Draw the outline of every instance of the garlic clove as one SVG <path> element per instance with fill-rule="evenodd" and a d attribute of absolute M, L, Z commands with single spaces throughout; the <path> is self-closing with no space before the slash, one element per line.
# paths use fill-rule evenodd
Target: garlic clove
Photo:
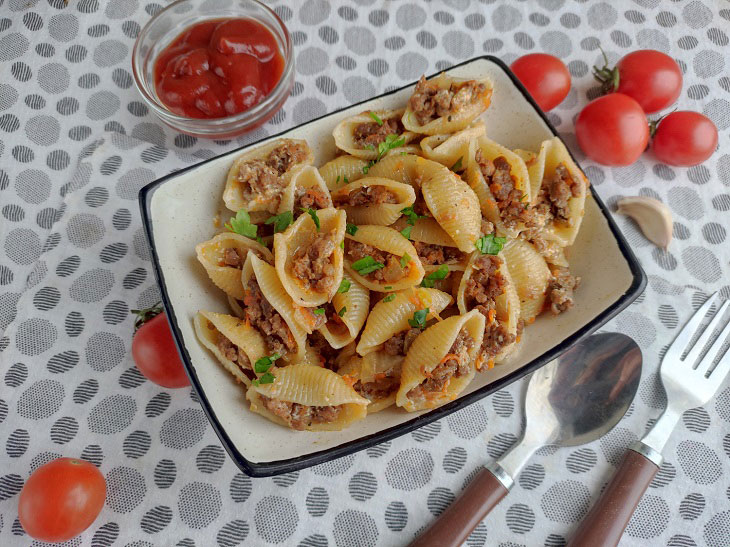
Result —
<path fill-rule="evenodd" d="M 668 207 L 657 199 L 644 196 L 634 196 L 623 198 L 617 202 L 618 206 L 617 213 L 628 216 L 636 221 L 645 237 L 658 246 L 666 250 L 672 238 L 673 228 L 673 222 L 671 213 Z"/>

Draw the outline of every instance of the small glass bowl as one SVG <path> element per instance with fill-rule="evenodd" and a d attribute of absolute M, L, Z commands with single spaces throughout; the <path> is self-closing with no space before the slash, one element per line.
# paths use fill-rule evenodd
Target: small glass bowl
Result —
<path fill-rule="evenodd" d="M 234 137 L 250 131 L 269 120 L 282 106 L 292 90 L 294 75 L 294 64 L 293 47 L 288 30 L 275 12 L 257 0 L 178 0 L 153 16 L 141 31 L 135 43 L 132 56 L 132 68 L 136 86 L 148 107 L 166 124 L 179 131 L 197 137 L 220 139 Z M 274 88 L 260 103 L 249 109 L 233 116 L 211 119 L 190 118 L 173 113 L 160 100 L 155 89 L 154 70 L 157 57 L 185 28 L 202 21 L 222 18 L 248 18 L 256 20 L 270 30 L 277 42 L 285 63 L 281 79 Z"/>

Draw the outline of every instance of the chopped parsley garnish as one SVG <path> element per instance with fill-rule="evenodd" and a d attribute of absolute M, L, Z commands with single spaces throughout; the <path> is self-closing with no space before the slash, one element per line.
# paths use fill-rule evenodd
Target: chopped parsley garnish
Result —
<path fill-rule="evenodd" d="M 255 361 L 254 366 L 254 371 L 259 374 L 267 372 L 270 368 L 272 364 L 282 356 L 278 353 L 274 353 L 273 355 L 267 356 L 262 357 Z"/>
<path fill-rule="evenodd" d="M 351 282 L 350 281 L 346 279 L 342 279 L 342 280 L 337 291 L 337 293 L 347 293 L 349 290 L 351 286 Z"/>
<path fill-rule="evenodd" d="M 401 268 L 405 268 L 407 264 L 411 261 L 411 257 L 407 254 L 409 253 L 404 253 L 404 255 L 400 258 L 400 262 Z"/>
<path fill-rule="evenodd" d="M 413 227 L 409 225 L 400 232 L 406 239 L 410 239 L 411 232 Z"/>
<path fill-rule="evenodd" d="M 426 319 L 429 312 L 429 307 L 421 310 L 415 311 L 412 319 L 408 319 L 409 325 L 414 328 L 424 328 L 426 323 Z"/>
<path fill-rule="evenodd" d="M 318 232 L 320 229 L 320 221 L 317 215 L 317 211 L 311 208 L 306 210 L 306 211 L 311 217 L 314 222 Z"/>
<path fill-rule="evenodd" d="M 355 234 L 358 230 L 358 226 L 348 223 L 346 225 L 346 233 L 350 235 L 355 235 Z"/>
<path fill-rule="evenodd" d="M 339 247 L 344 250 L 344 240 L 340 242 Z"/>
<path fill-rule="evenodd" d="M 367 114 L 380 126 L 384 125 L 383 124 L 383 120 L 375 113 L 371 111 Z"/>
<path fill-rule="evenodd" d="M 462 155 L 450 168 L 450 170 L 455 172 L 461 170 L 462 168 L 462 163 L 463 157 Z"/>
<path fill-rule="evenodd" d="M 293 211 L 285 211 L 285 212 L 268 218 L 265 222 L 265 225 L 274 224 L 274 231 L 278 233 L 285 231 L 288 226 L 293 222 Z"/>
<path fill-rule="evenodd" d="M 259 378 L 252 381 L 252 385 L 257 386 L 261 384 L 270 384 L 274 382 L 275 381 L 275 377 L 272 373 L 268 372 L 266 372 Z"/>
<path fill-rule="evenodd" d="M 346 306 L 343 306 L 338 312 L 338 316 L 341 317 L 342 317 L 346 314 L 347 310 Z"/>
<path fill-rule="evenodd" d="M 375 151 L 375 146 L 372 144 L 367 144 L 364 148 L 368 150 Z"/>
<path fill-rule="evenodd" d="M 507 240 L 507 237 L 497 237 L 492 234 L 488 234 L 481 237 L 475 242 L 475 246 L 482 254 L 497 255 L 502 249 Z"/>
<path fill-rule="evenodd" d="M 400 212 L 407 217 L 407 224 L 411 226 L 415 225 L 416 221 L 421 218 L 427 218 L 427 215 L 421 215 L 417 214 L 412 206 L 410 206 L 401 210 Z M 410 236 L 410 231 L 409 234 Z"/>
<path fill-rule="evenodd" d="M 394 300 L 396 296 L 395 294 L 390 294 L 386 296 L 383 299 L 384 302 L 390 302 Z"/>
<path fill-rule="evenodd" d="M 392 290 L 393 287 L 391 286 L 385 286 L 384 289 L 387 290 Z"/>
<path fill-rule="evenodd" d="M 378 160 L 382 159 L 388 151 L 401 147 L 405 145 L 405 137 L 399 137 L 395 134 L 390 134 L 386 136 L 385 140 L 378 144 Z"/>
<path fill-rule="evenodd" d="M 315 308 L 312 312 L 316 315 L 324 315 L 325 313 L 325 309 L 323 308 Z"/>
<path fill-rule="evenodd" d="M 361 275 L 366 275 L 384 267 L 383 263 L 375 261 L 370 255 L 358 260 L 352 264 L 352 268 L 356 271 Z"/>
<path fill-rule="evenodd" d="M 343 176 L 343 180 L 345 184 L 349 184 L 349 181 L 347 176 L 345 176 L 347 175 Z"/>
<path fill-rule="evenodd" d="M 342 176 L 338 175 L 335 182 L 338 183 L 339 183 L 341 177 Z"/>
<path fill-rule="evenodd" d="M 230 231 L 261 242 L 260 238 L 257 235 L 257 226 L 251 222 L 249 214 L 245 209 L 241 209 L 236 214 L 236 216 L 231 218 L 229 222 L 224 225 Z"/>
<path fill-rule="evenodd" d="M 436 270 L 427 275 L 422 281 L 421 286 L 427 288 L 433 288 L 436 280 L 442 280 L 446 278 L 449 272 L 448 265 L 442 265 Z"/>
<path fill-rule="evenodd" d="M 362 169 L 362 173 L 367 175 L 369 173 L 369 169 L 374 165 L 375 165 L 376 161 L 374 160 L 370 160 Z"/>

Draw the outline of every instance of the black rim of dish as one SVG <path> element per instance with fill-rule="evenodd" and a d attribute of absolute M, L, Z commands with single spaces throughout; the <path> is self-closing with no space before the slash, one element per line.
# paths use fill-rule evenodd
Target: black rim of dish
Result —
<path fill-rule="evenodd" d="M 168 181 L 213 160 L 240 153 L 244 149 L 256 146 L 261 140 L 187 167 L 152 182 L 140 189 L 139 200 L 143 224 L 152 255 L 155 276 L 160 288 L 162 299 L 177 347 L 193 387 L 208 419 L 228 454 L 242 471 L 252 477 L 268 477 L 294 471 L 330 461 L 398 437 L 446 416 L 499 390 L 543 366 L 592 333 L 624 309 L 643 292 L 647 282 L 647 277 L 630 247 L 613 220 L 608 209 L 591 185 L 591 194 L 606 220 L 624 258 L 628 264 L 633 277 L 632 283 L 625 293 L 599 315 L 553 348 L 506 376 L 473 392 L 406 422 L 328 449 L 293 458 L 262 463 L 251 462 L 244 457 L 233 444 L 210 405 L 192 366 L 167 290 L 154 242 L 150 208 L 151 198 L 155 190 Z M 452 69 L 481 60 L 491 61 L 506 73 L 555 136 L 560 136 L 545 114 L 540 109 L 528 92 L 504 62 L 494 56 L 479 56 L 450 67 Z M 339 112 L 398 92 L 413 86 L 415 82 L 343 108 L 263 139 L 267 140 L 284 136 L 292 130 L 315 123 Z M 580 166 L 569 150 L 572 158 Z"/>

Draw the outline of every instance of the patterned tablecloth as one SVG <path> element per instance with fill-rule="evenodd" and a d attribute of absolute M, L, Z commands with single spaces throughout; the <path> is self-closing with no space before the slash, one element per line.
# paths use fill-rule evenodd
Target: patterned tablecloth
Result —
<path fill-rule="evenodd" d="M 107 502 L 97 522 L 72 545 L 302 545 L 307 547 L 404 544 L 455 497 L 475 469 L 510 446 L 520 431 L 522 382 L 404 437 L 324 465 L 274 478 L 253 480 L 241 474 L 225 454 L 190 389 L 166 390 L 148 382 L 136 371 L 129 352 L 132 326 L 129 310 L 158 300 L 136 201 L 137 188 L 163 174 L 403 84 L 467 58 L 489 52 L 509 62 L 528 51 L 547 51 L 565 60 L 575 83 L 567 99 L 549 117 L 572 146 L 572 118 L 595 91 L 589 67 L 599 60 L 599 42 L 612 60 L 635 48 L 657 48 L 677 58 L 686 74 L 679 107 L 705 112 L 720 128 L 720 151 L 702 166 L 682 170 L 654 162 L 649 153 L 630 168 L 611 169 L 583 162 L 595 188 L 610 206 L 622 195 L 649 195 L 663 200 L 674 211 L 674 241 L 667 252 L 656 249 L 624 218 L 617 219 L 650 276 L 646 293 L 607 327 L 633 335 L 646 357 L 641 387 L 628 414 L 608 436 L 587 446 L 539 452 L 520 476 L 512 493 L 472 534 L 467 545 L 562 545 L 615 468 L 626 446 L 654 421 L 666 402 L 656 374 L 660 354 L 706 293 L 720 289 L 729 298 L 730 116 L 729 1 L 612 1 L 542 0 L 537 2 L 364 0 L 337 3 L 315 0 L 272 3 L 291 31 L 296 48 L 296 82 L 292 98 L 267 126 L 234 142 L 209 142 L 174 133 L 157 122 L 136 94 L 129 69 L 132 44 L 143 23 L 163 6 L 141 0 L 0 0 L 0 461 L 0 545 L 30 545 L 17 519 L 18 492 L 33 469 L 56 456 L 80 456 L 97 464 L 108 480 Z M 666 460 L 626 530 L 623 545 L 730 545 L 730 389 L 725 388 L 714 402 L 686 413 L 666 449 Z"/>

